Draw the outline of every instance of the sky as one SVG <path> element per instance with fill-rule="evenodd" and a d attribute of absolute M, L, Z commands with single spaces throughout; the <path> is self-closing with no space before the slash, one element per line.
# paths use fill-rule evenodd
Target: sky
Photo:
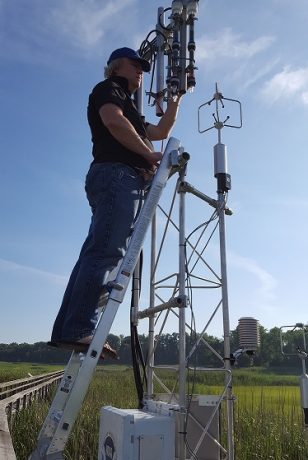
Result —
<path fill-rule="evenodd" d="M 0 0 L 0 147 L 1 157 L 0 180 L 0 309 L 0 343 L 48 341 L 68 278 L 88 229 L 90 212 L 84 193 L 84 179 L 91 160 L 91 141 L 86 116 L 88 95 L 95 84 L 103 79 L 103 68 L 112 50 L 125 45 L 137 49 L 148 32 L 155 27 L 158 6 L 171 6 L 154 0 Z M 218 142 L 216 129 L 202 134 L 198 133 L 198 107 L 212 98 L 216 81 L 223 96 L 241 101 L 243 110 L 243 129 L 223 129 L 222 140 L 228 148 L 228 168 L 232 178 L 232 188 L 227 201 L 234 214 L 226 217 L 226 237 L 230 326 L 234 330 L 240 317 L 255 316 L 266 329 L 307 321 L 307 294 L 308 264 L 307 223 L 308 201 L 306 188 L 308 120 L 308 70 L 307 37 L 308 3 L 304 0 L 262 0 L 255 2 L 244 0 L 200 0 L 196 34 L 196 89 L 183 97 L 177 122 L 172 135 L 180 140 L 191 155 L 186 180 L 204 193 L 216 199 L 216 180 L 213 176 L 213 146 Z M 208 219 L 212 209 L 199 200 L 188 196 L 187 217 L 188 234 L 195 225 Z M 198 330 L 211 313 L 212 292 L 194 293 Z M 129 333 L 128 300 L 120 308 L 111 332 L 125 335 Z M 178 258 L 174 232 L 163 260 L 164 269 Z M 200 111 L 201 128 L 213 125 L 212 109 L 204 108 Z M 218 241 L 204 255 L 219 267 Z M 221 318 L 217 317 L 209 329 L 213 335 L 221 336 Z M 153 107 L 148 107 L 145 99 L 145 114 L 148 121 L 158 123 Z M 172 318 L 167 330 L 176 331 L 178 322 Z M 149 76 L 145 76 L 145 90 L 149 89 Z M 147 307 L 146 294 L 142 294 L 142 303 Z M 171 186 L 166 189 L 165 201 L 171 192 Z M 140 332 L 146 332 L 146 326 L 141 325 Z"/>

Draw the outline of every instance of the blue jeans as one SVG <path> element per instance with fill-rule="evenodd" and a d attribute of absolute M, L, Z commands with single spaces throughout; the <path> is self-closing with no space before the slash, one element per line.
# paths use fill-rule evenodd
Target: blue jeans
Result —
<path fill-rule="evenodd" d="M 142 203 L 145 180 L 132 168 L 122 163 L 99 163 L 91 165 L 87 175 L 85 188 L 88 200 L 92 210 L 92 217 L 88 235 L 83 245 L 77 262 L 71 274 L 58 315 L 55 321 L 51 341 L 76 341 L 93 334 L 98 317 L 98 301 L 107 282 L 115 278 L 117 267 L 126 252 L 128 241 Z"/>

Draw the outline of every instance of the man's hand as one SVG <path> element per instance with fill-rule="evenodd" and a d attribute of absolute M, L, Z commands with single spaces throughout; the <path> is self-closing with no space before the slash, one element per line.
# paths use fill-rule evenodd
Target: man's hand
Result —
<path fill-rule="evenodd" d="M 151 152 L 142 156 L 148 161 L 149 165 L 150 166 L 146 169 L 142 169 L 142 167 L 140 170 L 145 181 L 148 181 L 152 179 L 155 174 L 157 170 L 158 164 L 158 162 L 162 159 L 163 155 L 161 152 Z"/>
<path fill-rule="evenodd" d="M 144 159 L 152 166 L 156 167 L 161 159 L 162 159 L 163 155 L 161 152 L 147 152 L 147 153 L 143 155 Z"/>
<path fill-rule="evenodd" d="M 159 123 L 156 125 L 148 124 L 146 129 L 147 133 L 149 139 L 153 141 L 166 139 L 169 135 L 174 124 L 177 116 L 179 105 L 182 95 L 178 95 L 174 101 L 172 98 L 168 101 L 168 103 L 166 111 L 160 119 Z"/>

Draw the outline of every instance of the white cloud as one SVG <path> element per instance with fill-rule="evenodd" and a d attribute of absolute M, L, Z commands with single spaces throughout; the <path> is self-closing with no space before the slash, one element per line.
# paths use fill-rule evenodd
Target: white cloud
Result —
<path fill-rule="evenodd" d="M 308 91 L 306 91 L 302 93 L 301 96 L 302 102 L 306 105 L 308 105 Z"/>
<path fill-rule="evenodd" d="M 255 260 L 238 255 L 238 254 L 231 253 L 228 255 L 228 259 L 233 266 L 238 268 L 252 275 L 257 282 L 257 284 L 254 284 L 253 290 L 250 294 L 250 302 L 262 309 L 267 307 L 276 299 L 276 295 L 275 291 L 278 283 L 276 279 L 266 270 L 258 264 Z"/>
<path fill-rule="evenodd" d="M 274 75 L 270 80 L 266 82 L 261 90 L 261 96 L 269 103 L 274 103 L 280 100 L 289 99 L 293 97 L 305 104 L 308 105 L 308 67 L 304 67 L 294 70 L 289 67 L 291 66 L 286 66 L 282 71 Z"/>
<path fill-rule="evenodd" d="M 63 0 L 61 5 L 52 9 L 50 16 L 50 21 L 53 27 L 62 35 L 67 37 L 72 45 L 85 49 L 91 48 L 97 45 L 102 39 L 106 32 L 114 27 L 114 17 L 136 0 L 112 0 L 108 2 L 103 2 L 95 0 L 87 0 L 86 2 L 81 0 Z"/>
<path fill-rule="evenodd" d="M 295 208 L 293 207 L 300 208 L 307 208 L 308 206 L 308 199 L 296 197 L 288 197 L 286 198 L 281 198 L 280 200 L 276 200 L 274 201 L 274 205 L 287 206 L 285 207 Z"/>
<path fill-rule="evenodd" d="M 63 57 L 67 56 L 67 51 L 77 50 L 78 54 L 95 52 L 95 56 L 103 54 L 105 48 L 110 46 L 110 40 L 113 40 L 122 21 L 123 10 L 134 10 L 130 7 L 138 0 L 85 0 L 55 0 L 51 2 L 44 2 L 37 0 L 31 0 L 31 10 L 21 2 L 6 2 L 1 10 L 2 0 L 0 0 L 0 18 L 7 26 L 0 28 L 0 40 L 3 45 L 0 49 L 0 56 L 10 60 L 16 60 L 24 62 L 33 62 L 53 66 Z M 127 25 L 125 29 L 129 36 L 134 35 Z M 21 17 L 23 18 L 22 27 L 19 26 Z"/>
<path fill-rule="evenodd" d="M 261 67 L 258 62 L 252 69 L 252 67 L 250 61 L 248 65 L 247 62 L 244 67 L 239 68 L 238 72 L 235 72 L 240 76 L 244 74 L 249 74 L 248 79 L 244 82 L 243 87 L 243 88 L 247 89 L 249 87 L 253 85 L 272 71 L 273 68 L 278 64 L 279 60 L 279 58 L 275 58 L 277 59 L 272 59 L 268 62 L 263 64 Z"/>
<path fill-rule="evenodd" d="M 271 46 L 275 39 L 273 36 L 263 36 L 251 41 L 244 41 L 241 35 L 233 32 L 231 28 L 225 28 L 220 32 L 216 38 L 209 38 L 205 35 L 198 39 L 197 54 L 199 59 L 211 60 L 223 58 L 236 59 L 249 59 L 268 48 Z"/>
<path fill-rule="evenodd" d="M 41 278 L 43 278 L 48 281 L 55 284 L 65 285 L 67 282 L 67 277 L 59 275 L 49 272 L 35 268 L 20 264 L 4 259 L 0 259 L 0 270 L 7 272 L 5 273 L 12 272 L 16 274 L 30 275 Z"/>

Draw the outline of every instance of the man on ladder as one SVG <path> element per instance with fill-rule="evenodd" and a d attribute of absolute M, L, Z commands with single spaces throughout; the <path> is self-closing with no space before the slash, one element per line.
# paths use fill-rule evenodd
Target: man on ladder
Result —
<path fill-rule="evenodd" d="M 132 49 L 124 47 L 112 52 L 105 68 L 105 80 L 96 85 L 89 96 L 88 113 L 88 120 L 92 136 L 94 159 L 87 174 L 85 187 L 88 200 L 92 210 L 92 217 L 88 235 L 83 245 L 77 262 L 71 274 L 63 299 L 62 304 L 54 324 L 50 344 L 62 348 L 72 349 L 78 352 L 86 352 L 91 342 L 98 317 L 98 307 L 104 305 L 108 297 L 107 283 L 114 279 L 120 262 L 124 256 L 127 248 L 128 240 L 142 204 L 143 193 L 155 171 L 158 164 L 162 157 L 162 153 L 154 151 L 151 141 L 161 140 L 167 138 L 175 122 L 181 96 L 171 99 L 158 124 L 154 125 L 144 122 L 131 98 L 133 94 L 140 86 L 144 72 L 150 72 L 150 63 L 141 57 Z M 116 358 L 116 353 L 106 341 L 101 355 Z"/>

